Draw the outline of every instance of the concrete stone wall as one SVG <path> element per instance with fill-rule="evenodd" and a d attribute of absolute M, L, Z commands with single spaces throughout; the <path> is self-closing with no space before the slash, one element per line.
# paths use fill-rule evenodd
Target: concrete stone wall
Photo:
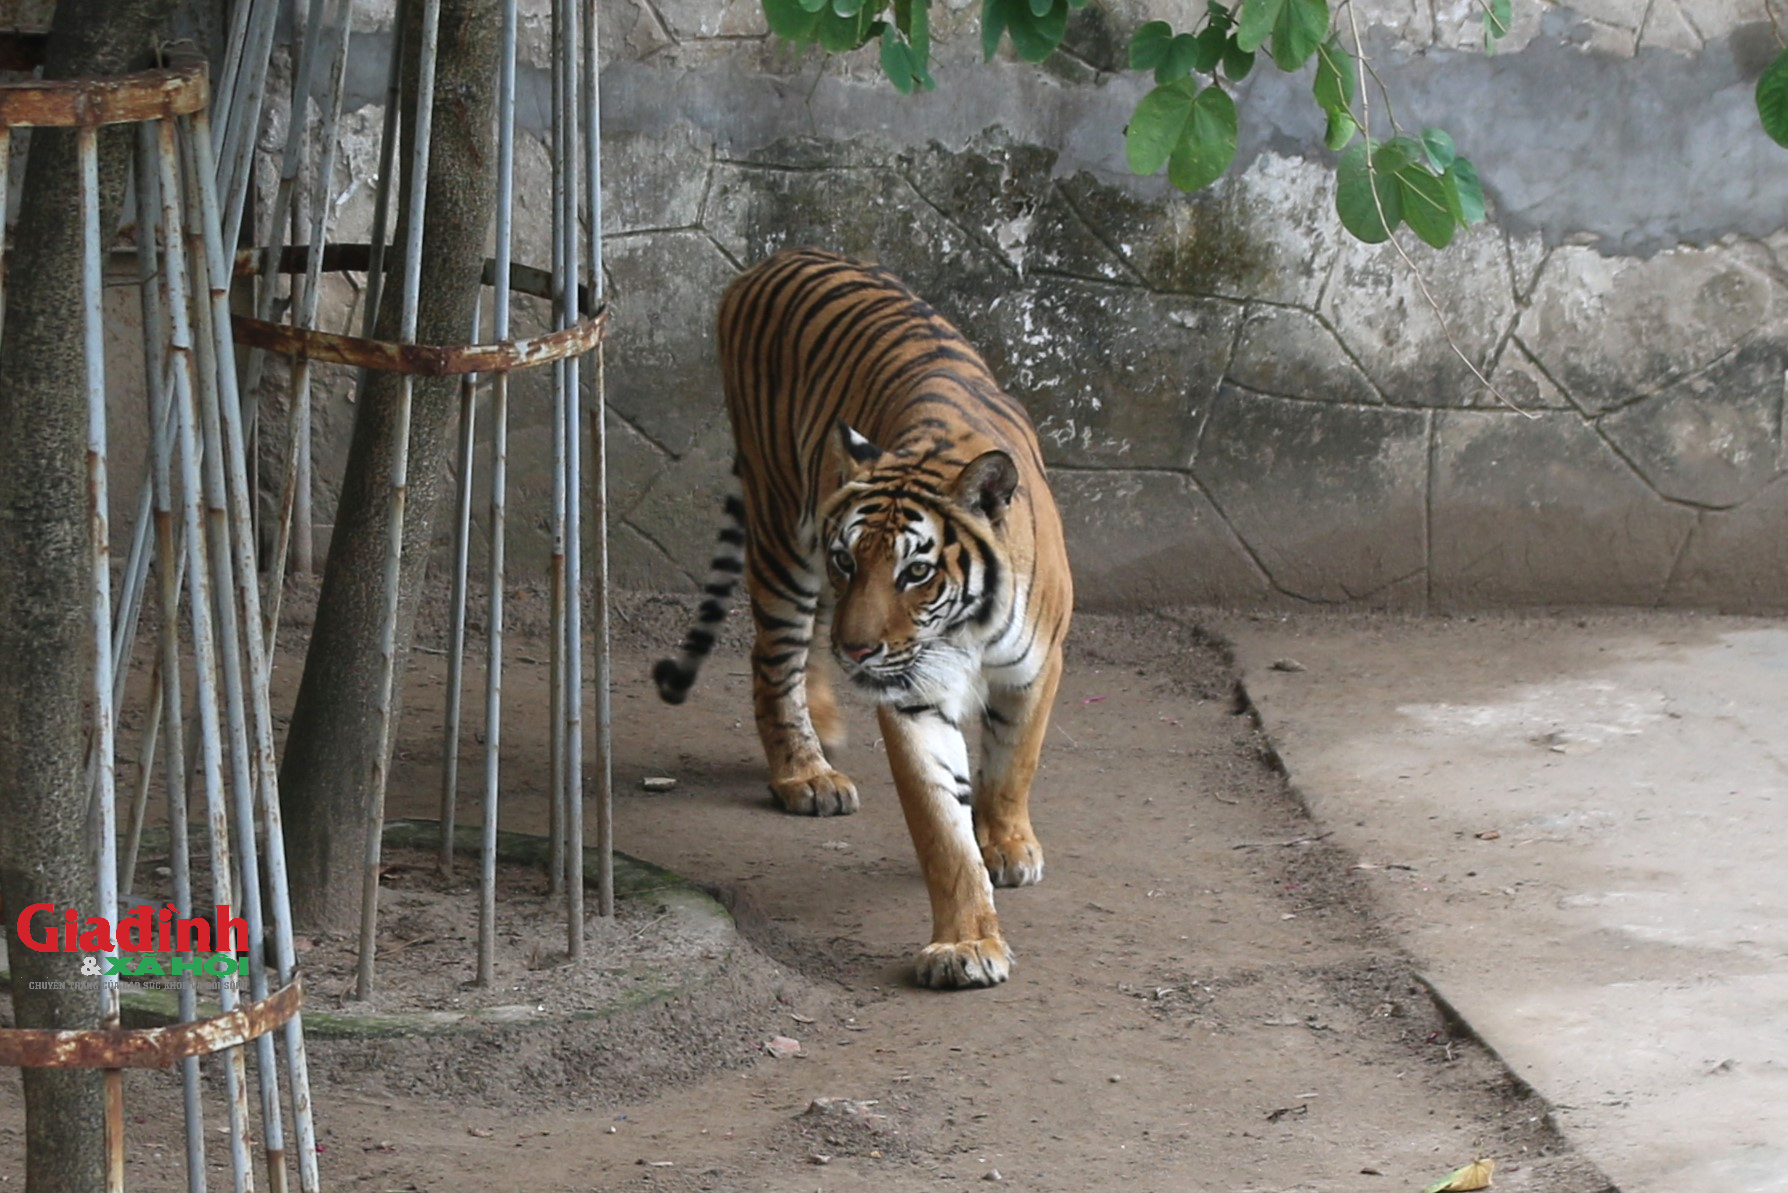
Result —
<path fill-rule="evenodd" d="M 615 4 L 605 91 L 609 171 L 629 180 L 607 211 L 611 278 L 620 316 L 610 372 L 616 439 L 617 569 L 630 584 L 673 585 L 704 558 L 712 519 L 695 494 L 714 490 L 729 450 L 716 410 L 706 303 L 735 269 L 785 244 L 813 242 L 885 260 L 962 326 L 1037 420 L 1067 517 L 1083 603 L 1100 607 L 1183 600 L 1252 605 L 1364 605 L 1416 610 L 1583 603 L 1788 608 L 1788 493 L 1782 419 L 1788 344 L 1782 288 L 1788 157 L 1760 134 L 1749 93 L 1774 44 L 1756 11 L 1716 0 L 1519 5 L 1515 33 L 1490 57 L 1478 47 L 1473 5 L 1359 4 L 1369 51 L 1405 125 L 1443 124 L 1477 164 L 1493 202 L 1490 221 L 1443 252 L 1358 245 L 1339 231 L 1308 78 L 1259 71 L 1238 90 L 1244 130 L 1237 170 L 1210 193 L 1188 198 L 1123 171 L 1120 131 L 1142 85 L 1118 67 L 1131 29 L 1153 15 L 1187 24 L 1192 6 L 1123 3 L 1078 17 L 1065 58 L 1045 68 L 976 63 L 964 12 L 947 21 L 936 94 L 902 101 L 877 82 L 871 61 L 826 62 L 765 48 L 750 4 Z"/>
<path fill-rule="evenodd" d="M 604 225 L 615 328 L 607 354 L 613 570 L 625 587 L 687 589 L 709 555 L 730 454 L 709 325 L 716 296 L 736 271 L 784 244 L 813 243 L 885 261 L 961 326 L 1032 413 L 1046 444 L 1085 607 L 1195 602 L 1267 606 L 1339 605 L 1421 610 L 1585 603 L 1788 609 L 1788 451 L 1783 438 L 1788 158 L 1757 126 L 1750 90 L 1776 45 L 1760 6 L 1737 0 L 1516 0 L 1516 28 L 1492 56 L 1481 51 L 1475 5 L 1458 0 L 1354 0 L 1368 50 L 1404 128 L 1444 125 L 1476 164 L 1490 198 L 1490 220 L 1445 250 L 1359 246 L 1341 232 L 1308 78 L 1261 68 L 1236 89 L 1243 127 L 1236 169 L 1213 190 L 1191 198 L 1124 170 L 1121 130 L 1146 81 L 1120 68 L 1131 30 L 1156 15 L 1189 26 L 1203 0 L 1116 0 L 1077 15 L 1066 52 L 1041 69 L 1005 59 L 981 65 L 969 0 L 938 2 L 935 93 L 903 100 L 880 77 L 871 51 L 834 60 L 770 42 L 755 0 L 603 0 Z M 369 211 L 391 0 L 364 5 L 336 195 L 346 238 L 362 234 Z M 512 509 L 545 500 L 547 426 L 537 378 L 522 385 L 511 451 Z M 327 520 L 352 414 L 347 379 L 334 378 L 318 417 L 319 517 Z M 518 259 L 546 261 L 543 150 L 527 147 Z M 544 108 L 546 27 L 537 2 L 527 21 L 523 114 L 537 133 Z M 544 551 L 544 518 L 520 515 L 519 568 Z M 355 316 L 356 287 L 333 282 L 338 326 Z M 267 426 L 284 421 L 271 388 Z"/>

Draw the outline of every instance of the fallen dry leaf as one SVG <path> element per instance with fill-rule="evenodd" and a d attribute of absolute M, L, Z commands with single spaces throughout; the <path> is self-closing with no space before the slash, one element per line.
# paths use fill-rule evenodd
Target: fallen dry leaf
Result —
<path fill-rule="evenodd" d="M 1495 1163 L 1494 1159 L 1480 1158 L 1467 1165 L 1460 1167 L 1438 1182 L 1427 1187 L 1424 1193 L 1470 1193 L 1492 1187 L 1492 1173 Z"/>

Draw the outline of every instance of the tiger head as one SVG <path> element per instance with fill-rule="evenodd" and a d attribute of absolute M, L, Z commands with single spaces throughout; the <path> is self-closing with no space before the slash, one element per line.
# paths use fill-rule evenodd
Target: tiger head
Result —
<path fill-rule="evenodd" d="M 953 462 L 945 452 L 885 452 L 840 420 L 836 461 L 841 483 L 821 512 L 822 546 L 835 597 L 831 628 L 833 652 L 848 677 L 889 703 L 958 687 L 974 669 L 973 631 L 994 621 L 1007 575 L 1000 533 L 1018 486 L 1018 471 L 1010 455 L 989 449 L 965 463 Z"/>

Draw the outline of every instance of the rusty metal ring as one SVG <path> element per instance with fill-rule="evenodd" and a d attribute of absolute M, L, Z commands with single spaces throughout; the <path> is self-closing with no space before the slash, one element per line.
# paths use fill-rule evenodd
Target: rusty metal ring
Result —
<path fill-rule="evenodd" d="M 243 316 L 232 317 L 233 337 L 237 343 L 295 358 L 425 376 L 444 376 L 502 372 L 535 367 L 589 352 L 603 340 L 609 319 L 606 304 L 594 299 L 588 287 L 580 287 L 578 298 L 583 317 L 570 327 L 527 338 L 472 345 L 438 345 L 408 344 L 296 327 Z M 331 244 L 324 249 L 322 268 L 327 272 L 366 271 L 371 266 L 371 246 L 363 244 Z M 551 274 L 529 266 L 511 265 L 510 280 L 512 290 L 542 298 L 553 297 Z M 278 272 L 296 273 L 308 268 L 309 246 L 288 246 L 273 265 Z M 238 252 L 233 270 L 237 277 L 261 274 L 268 251 L 251 249 Z M 483 273 L 484 285 L 494 285 L 496 264 L 487 258 Z"/>
<path fill-rule="evenodd" d="M 0 1029 L 0 1067 L 43 1067 L 109 1069 L 134 1068 L 166 1068 L 185 1058 L 207 1055 L 246 1043 L 284 1025 L 301 1008 L 301 982 L 295 975 L 292 982 L 264 999 L 207 1019 L 147 1029 L 98 1029 L 90 1030 Z"/>

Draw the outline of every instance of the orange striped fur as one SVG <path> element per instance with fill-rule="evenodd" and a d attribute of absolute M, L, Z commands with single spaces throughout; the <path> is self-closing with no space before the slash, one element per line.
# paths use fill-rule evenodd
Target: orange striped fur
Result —
<path fill-rule="evenodd" d="M 776 799 L 789 812 L 824 815 L 856 811 L 857 786 L 830 763 L 825 748 L 842 740 L 838 716 L 814 647 L 815 625 L 829 616 L 829 652 L 847 678 L 874 697 L 897 791 L 930 894 L 934 932 L 916 961 L 919 982 L 938 987 L 993 985 L 1007 978 L 1012 961 L 993 907 L 992 886 L 1039 882 L 1044 860 L 1029 818 L 1028 799 L 1059 678 L 1073 594 L 1061 529 L 1032 423 L 956 329 L 881 267 L 806 248 L 781 252 L 739 276 L 722 299 L 717 327 L 727 406 L 734 432 L 740 499 L 732 500 L 700 614 L 679 658 L 663 660 L 654 675 L 666 700 L 683 700 L 742 573 L 757 633 L 752 655 L 754 709 Z M 981 757 L 971 772 L 968 741 L 977 723 Z"/>

